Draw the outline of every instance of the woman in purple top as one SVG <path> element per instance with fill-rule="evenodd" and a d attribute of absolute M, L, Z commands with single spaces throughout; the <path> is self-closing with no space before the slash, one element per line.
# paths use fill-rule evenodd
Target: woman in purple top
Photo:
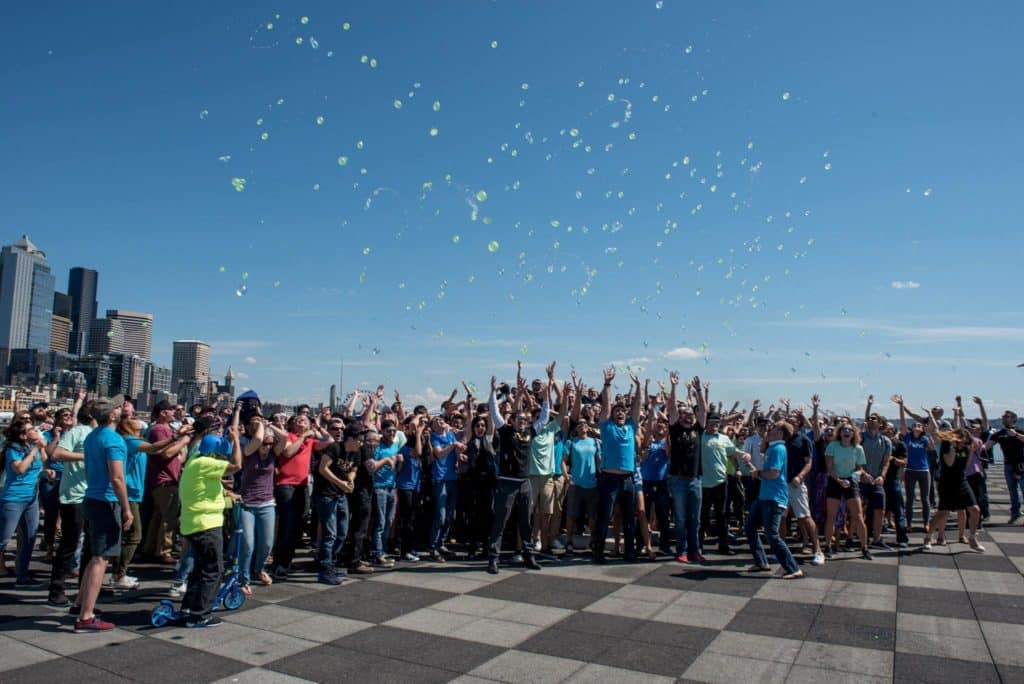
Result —
<path fill-rule="evenodd" d="M 241 516 L 243 540 L 239 562 L 241 575 L 240 582 L 244 592 L 251 595 L 250 579 L 256 576 L 263 585 L 272 585 L 272 578 L 263 568 L 273 546 L 276 515 L 274 492 L 274 479 L 275 463 L 274 448 L 276 433 L 258 416 L 253 416 L 247 424 L 242 442 L 243 450 L 243 459 L 238 492 L 242 500 Z"/>

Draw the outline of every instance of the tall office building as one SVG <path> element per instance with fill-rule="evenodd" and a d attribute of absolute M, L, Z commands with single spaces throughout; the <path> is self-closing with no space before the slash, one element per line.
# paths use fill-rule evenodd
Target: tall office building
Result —
<path fill-rule="evenodd" d="M 122 321 L 116 319 L 102 318 L 95 318 L 91 322 L 88 334 L 86 338 L 87 342 L 82 355 L 89 354 L 102 354 L 125 353 L 125 335 Z"/>
<path fill-rule="evenodd" d="M 119 321 L 122 338 L 121 344 L 123 353 L 137 355 L 149 362 L 151 356 L 153 315 L 149 313 L 107 309 L 106 318 L 112 321 Z"/>
<path fill-rule="evenodd" d="M 8 350 L 23 348 L 50 350 L 53 300 L 55 281 L 44 254 L 24 235 L 20 240 L 0 250 L 0 347 Z"/>
<path fill-rule="evenodd" d="M 205 388 L 208 382 L 210 373 L 209 368 L 210 348 L 207 343 L 196 340 L 175 340 L 173 344 L 171 384 L 173 392 L 180 392 L 180 384 L 189 383 L 200 388 Z"/>
<path fill-rule="evenodd" d="M 54 297 L 51 327 L 51 335 L 50 350 L 65 354 L 69 352 L 72 325 L 71 324 L 71 297 L 61 292 L 55 292 Z"/>
<path fill-rule="evenodd" d="M 88 339 L 92 323 L 98 312 L 97 292 L 98 286 L 98 274 L 95 270 L 76 266 L 69 271 L 68 291 L 72 304 L 71 313 L 72 329 L 69 349 L 70 353 L 81 355 L 86 353 L 88 346 Z"/>

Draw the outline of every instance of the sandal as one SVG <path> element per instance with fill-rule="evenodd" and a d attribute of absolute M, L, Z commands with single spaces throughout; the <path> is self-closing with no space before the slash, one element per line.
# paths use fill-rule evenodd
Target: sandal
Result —
<path fill-rule="evenodd" d="M 265 571 L 261 571 L 259 577 L 259 581 L 265 586 L 269 586 L 273 584 L 273 580 L 271 576 Z"/>
<path fill-rule="evenodd" d="M 241 585 L 240 589 L 243 594 L 247 597 L 252 597 L 253 591 L 250 585 L 246 584 L 245 585 Z"/>
<path fill-rule="evenodd" d="M 770 572 L 771 569 L 770 566 L 761 566 L 756 564 L 748 567 L 747 572 L 753 573 L 766 572 Z"/>
<path fill-rule="evenodd" d="M 803 578 L 804 574 L 802 570 L 799 570 L 795 572 L 781 576 L 783 580 L 793 580 Z"/>

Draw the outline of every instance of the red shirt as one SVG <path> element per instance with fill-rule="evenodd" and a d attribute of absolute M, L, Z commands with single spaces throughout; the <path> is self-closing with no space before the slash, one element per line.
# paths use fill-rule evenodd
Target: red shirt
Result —
<path fill-rule="evenodd" d="M 313 444 L 317 443 L 317 439 L 310 437 L 305 439 L 297 454 L 289 459 L 280 454 L 276 456 L 277 470 L 275 474 L 275 485 L 290 485 L 297 486 L 304 485 L 308 482 Z M 299 435 L 288 433 L 287 443 L 290 445 L 299 439 Z"/>
<path fill-rule="evenodd" d="M 165 460 L 161 457 L 151 457 L 147 459 L 147 489 L 169 484 L 177 485 L 180 479 L 182 464 L 176 454 L 171 459 Z M 166 424 L 155 423 L 149 428 L 148 439 L 149 443 L 155 443 L 174 437 L 172 429 Z"/>

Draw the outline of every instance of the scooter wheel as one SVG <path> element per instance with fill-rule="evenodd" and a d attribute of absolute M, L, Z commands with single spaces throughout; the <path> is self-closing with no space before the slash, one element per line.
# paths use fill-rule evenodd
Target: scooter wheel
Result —
<path fill-rule="evenodd" d="M 227 610 L 236 610 L 244 604 L 246 597 L 239 586 L 235 584 L 225 597 L 223 602 L 224 606 Z"/>
<path fill-rule="evenodd" d="M 154 627 L 163 627 L 174 619 L 175 611 L 173 604 L 161 603 L 152 610 L 150 618 L 151 625 Z"/>

